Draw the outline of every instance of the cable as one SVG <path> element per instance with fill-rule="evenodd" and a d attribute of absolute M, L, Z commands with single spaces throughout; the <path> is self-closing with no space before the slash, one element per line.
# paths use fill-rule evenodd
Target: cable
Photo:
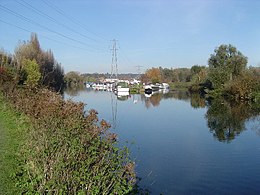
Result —
<path fill-rule="evenodd" d="M 68 19 L 75 24 L 86 30 L 88 32 L 100 38 L 101 39 L 102 39 L 107 42 L 107 39 L 104 38 L 96 33 L 90 31 L 82 24 L 72 17 L 68 15 L 63 11 L 59 8 L 53 4 L 52 5 L 49 1 L 45 0 L 42 0 L 42 2 L 43 2 L 48 6 L 57 12 L 64 17 Z"/>
<path fill-rule="evenodd" d="M 85 48 L 79 47 L 65 43 L 54 39 L 48 37 L 41 34 L 42 37 L 49 40 L 56 42 L 60 44 L 70 46 L 68 47 L 73 47 L 77 49 L 84 50 L 91 52 L 94 52 Z M 4 23 L 11 26 L 15 27 L 19 29 L 27 32 L 31 33 L 33 32 L 26 29 L 16 25 L 6 22 L 0 19 L 0 22 Z"/>
<path fill-rule="evenodd" d="M 23 2 L 24 3 L 22 3 L 17 0 L 14 0 L 18 3 L 23 6 L 44 17 L 46 17 L 53 22 L 73 32 L 78 34 L 83 37 L 93 41 L 98 42 L 98 41 L 83 34 L 77 31 L 76 31 L 70 27 L 65 25 L 54 18 L 48 15 L 36 8 L 31 5 L 23 0 L 19 0 Z"/>
<path fill-rule="evenodd" d="M 0 9 L 2 9 L 2 10 L 15 16 L 20 19 L 22 19 L 28 22 L 38 26 L 49 31 L 58 35 L 65 38 L 78 43 L 85 46 L 91 47 L 91 46 L 83 42 L 73 38 L 67 36 L 63 34 L 53 30 L 32 20 L 20 14 L 15 12 L 4 6 L 0 4 Z"/>

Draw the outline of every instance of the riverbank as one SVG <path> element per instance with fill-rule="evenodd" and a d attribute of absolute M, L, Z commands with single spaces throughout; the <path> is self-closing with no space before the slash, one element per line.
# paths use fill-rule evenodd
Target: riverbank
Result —
<path fill-rule="evenodd" d="M 12 109 L 11 109 L 9 105 L 5 103 L 2 96 L 0 94 L 0 153 L 0 194 L 2 193 L 7 195 L 20 194 L 20 192 L 16 185 L 15 175 L 18 173 L 20 161 L 20 150 L 25 140 L 25 134 L 27 127 L 25 117 L 19 114 Z"/>
<path fill-rule="evenodd" d="M 117 136 L 109 131 L 110 125 L 103 120 L 99 120 L 95 110 L 90 110 L 86 114 L 83 103 L 75 103 L 71 101 L 64 101 L 61 95 L 44 88 L 38 88 L 32 89 L 24 87 L 18 87 L 11 90 L 4 90 L 5 97 L 1 100 L 3 108 L 6 105 L 5 100 L 16 110 L 12 112 L 19 117 L 18 111 L 28 117 L 29 125 L 27 129 L 22 127 L 26 127 L 23 118 L 18 118 L 6 117 L 6 121 L 1 122 L 2 131 L 7 130 L 10 124 L 11 137 L 2 139 L 5 145 L 2 149 L 3 161 L 2 169 L 7 170 L 3 175 L 3 184 L 2 191 L 11 188 L 9 193 L 3 194 L 45 194 L 51 192 L 59 194 L 68 194 L 83 193 L 91 194 L 112 193 L 126 194 L 132 192 L 136 179 L 134 168 L 134 163 L 130 160 L 127 148 L 120 148 L 116 147 Z M 16 192 L 15 185 L 21 192 Z M 17 127 L 19 131 L 12 132 Z M 3 116 L 7 115 L 3 110 Z M 20 148 L 22 151 L 19 157 Z"/>

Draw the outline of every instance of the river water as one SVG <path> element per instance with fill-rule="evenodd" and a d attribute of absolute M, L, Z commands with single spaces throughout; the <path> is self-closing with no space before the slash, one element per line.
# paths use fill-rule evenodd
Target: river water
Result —
<path fill-rule="evenodd" d="M 138 185 L 144 190 L 148 191 L 152 194 L 260 194 L 260 126 L 259 105 L 238 104 L 226 101 L 222 99 L 207 101 L 198 95 L 190 95 L 185 92 L 173 92 L 165 94 L 154 94 L 150 97 L 140 94 L 118 97 L 112 92 L 88 90 L 82 90 L 80 91 L 67 91 L 64 95 L 65 99 L 70 99 L 86 103 L 86 111 L 93 108 L 98 111 L 100 119 L 104 119 L 112 125 L 111 130 L 118 134 L 120 146 L 129 146 L 132 159 L 136 162 L 136 169 L 137 175 L 140 179 Z"/>

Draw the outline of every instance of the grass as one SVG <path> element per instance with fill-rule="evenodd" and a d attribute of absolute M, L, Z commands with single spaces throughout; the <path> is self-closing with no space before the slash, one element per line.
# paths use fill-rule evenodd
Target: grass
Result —
<path fill-rule="evenodd" d="M 21 161 L 19 157 L 20 153 L 20 149 L 25 139 L 25 137 L 27 126 L 25 122 L 25 118 L 10 108 L 4 101 L 0 93 L 0 195 L 7 195 L 20 194 L 19 190 L 15 185 L 16 181 L 14 180 L 15 176 L 18 171 Z"/>

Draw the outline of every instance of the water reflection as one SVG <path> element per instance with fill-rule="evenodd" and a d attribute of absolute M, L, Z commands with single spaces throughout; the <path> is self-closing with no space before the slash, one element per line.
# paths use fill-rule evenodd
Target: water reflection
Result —
<path fill-rule="evenodd" d="M 145 106 L 148 110 L 151 107 L 156 107 L 160 105 L 160 101 L 164 99 L 176 99 L 180 100 L 189 101 L 190 100 L 190 96 L 188 92 L 186 91 L 175 91 L 171 92 L 167 91 L 156 91 L 158 92 L 154 92 L 151 94 L 141 94 L 141 99 L 145 104 Z"/>
<path fill-rule="evenodd" d="M 233 140 L 245 130 L 245 123 L 249 120 L 254 121 L 252 128 L 256 133 L 256 134 L 260 135 L 260 106 L 247 103 L 230 102 L 222 98 L 212 100 L 208 100 L 202 97 L 198 94 L 191 94 L 186 91 L 172 91 L 168 93 L 154 92 L 148 96 L 145 94 L 137 94 L 121 93 L 115 94 L 112 92 L 106 92 L 109 93 L 112 112 L 112 118 L 111 125 L 114 130 L 117 125 L 117 107 L 118 101 L 122 101 L 126 102 L 132 100 L 134 104 L 140 103 L 144 105 L 146 109 L 150 109 L 154 107 L 159 107 L 162 100 L 179 100 L 189 102 L 192 108 L 195 109 L 208 108 L 204 117 L 205 117 L 209 130 L 218 141 L 222 142 L 229 143 Z M 70 96 L 78 96 L 81 92 L 88 93 L 88 91 L 83 87 L 79 87 L 77 88 L 67 88 L 66 93 Z M 101 93 L 103 92 L 95 91 L 91 90 L 92 94 Z"/>
<path fill-rule="evenodd" d="M 94 108 L 99 111 L 99 117 L 108 121 L 112 127 L 111 131 L 118 134 L 120 146 L 128 146 L 132 158 L 136 163 L 137 176 L 142 178 L 138 184 L 141 188 L 148 189 L 153 194 L 255 194 L 259 194 L 260 170 L 260 154 L 259 152 L 260 144 L 258 135 L 260 135 L 260 122 L 259 109 L 260 105 L 251 105 L 244 103 L 240 104 L 221 99 L 207 100 L 196 94 L 190 94 L 184 91 L 174 91 L 166 94 L 160 93 L 155 93 L 148 97 L 143 94 L 130 94 L 129 96 L 117 95 L 112 92 L 91 90 L 91 91 L 84 90 L 80 92 L 78 97 L 71 97 L 65 92 L 65 99 L 71 98 L 75 101 L 82 101 L 87 104 L 86 109 Z M 139 192 L 144 194 L 148 192 L 144 190 Z"/>
<path fill-rule="evenodd" d="M 124 101 L 128 100 L 129 96 L 130 96 L 129 92 L 117 92 L 116 96 L 117 94 L 117 99 L 121 101 Z"/>
<path fill-rule="evenodd" d="M 209 101 L 209 103 L 208 110 L 205 116 L 209 128 L 215 138 L 220 141 L 229 143 L 231 141 L 243 131 L 246 129 L 245 126 L 245 122 L 249 119 L 253 117 L 257 117 L 259 114 L 260 110 L 256 107 L 248 103 L 229 102 L 223 99 L 224 98 L 218 98 L 220 99 L 216 99 Z"/>
<path fill-rule="evenodd" d="M 190 103 L 192 107 L 196 109 L 201 108 L 205 108 L 206 106 L 206 99 L 201 96 L 201 95 L 197 93 L 194 93 L 190 94 Z"/>
<path fill-rule="evenodd" d="M 65 94 L 66 92 L 69 96 L 74 97 L 79 95 L 79 93 L 86 90 L 86 87 L 83 85 L 77 85 L 79 86 L 67 87 L 65 90 Z"/>

